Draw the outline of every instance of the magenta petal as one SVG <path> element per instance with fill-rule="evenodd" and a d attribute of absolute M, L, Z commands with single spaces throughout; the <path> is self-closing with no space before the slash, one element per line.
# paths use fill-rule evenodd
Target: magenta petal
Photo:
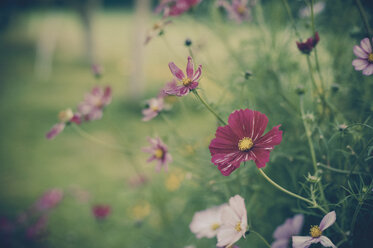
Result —
<path fill-rule="evenodd" d="M 254 141 L 263 134 L 268 122 L 268 118 L 263 114 L 257 111 L 247 109 L 242 110 L 238 110 L 232 113 L 229 117 L 228 122 L 231 127 L 233 132 L 240 138 L 247 137 L 251 138 Z"/>
<path fill-rule="evenodd" d="M 369 64 L 369 62 L 365 59 L 356 59 L 352 61 L 352 64 L 355 68 L 355 70 L 362 70 L 366 68 Z"/>
<path fill-rule="evenodd" d="M 360 47 L 359 46 L 355 45 L 353 49 L 354 54 L 358 57 L 362 59 L 367 59 L 368 57 L 368 53 L 367 53 Z"/>
<path fill-rule="evenodd" d="M 185 78 L 184 74 L 181 69 L 176 66 L 173 62 L 170 62 L 169 65 L 169 67 L 173 75 L 179 80 L 183 80 Z"/>
<path fill-rule="evenodd" d="M 363 71 L 363 74 L 367 76 L 372 75 L 373 73 L 373 64 L 368 65 Z"/>
<path fill-rule="evenodd" d="M 260 168 L 265 167 L 266 163 L 269 162 L 270 154 L 270 150 L 263 149 L 257 148 L 253 148 L 251 152 L 257 167 Z"/>
<path fill-rule="evenodd" d="M 278 125 L 278 126 L 273 127 L 270 131 L 256 141 L 255 146 L 255 148 L 265 148 L 272 149 L 273 147 L 274 146 L 280 144 L 282 140 L 282 131 L 278 128 L 282 125 Z"/>
<path fill-rule="evenodd" d="M 199 65 L 199 66 L 193 76 L 192 81 L 198 81 L 200 79 L 202 72 L 202 65 Z"/>
<path fill-rule="evenodd" d="M 57 135 L 63 131 L 65 127 L 65 123 L 59 123 L 55 125 L 54 125 L 50 131 L 46 134 L 46 138 L 48 139 L 52 139 L 56 137 Z"/>
<path fill-rule="evenodd" d="M 189 55 L 188 60 L 188 61 L 186 69 L 187 76 L 190 80 L 191 79 L 193 78 L 194 70 L 194 66 L 192 58 Z"/>
<path fill-rule="evenodd" d="M 102 102 L 105 106 L 109 104 L 110 104 L 111 100 L 112 92 L 111 87 L 106 87 L 102 98 Z"/>
<path fill-rule="evenodd" d="M 198 82 L 193 82 L 187 87 L 191 90 L 197 88 L 199 84 Z"/>
<path fill-rule="evenodd" d="M 184 86 L 182 86 L 182 88 L 181 86 L 177 95 L 178 96 L 183 96 L 189 93 L 189 88 Z"/>

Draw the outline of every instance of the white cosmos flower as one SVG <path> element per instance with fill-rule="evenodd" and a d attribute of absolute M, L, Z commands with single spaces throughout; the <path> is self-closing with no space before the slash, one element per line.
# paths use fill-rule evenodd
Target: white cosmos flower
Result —
<path fill-rule="evenodd" d="M 222 219 L 222 224 L 218 231 L 217 236 L 218 243 L 217 244 L 218 247 L 225 247 L 233 245 L 236 242 L 243 236 L 245 237 L 245 233 L 248 227 L 247 222 L 247 214 L 245 205 L 244 200 L 241 196 L 237 195 L 229 199 L 229 205 L 223 208 L 222 212 L 221 221 Z"/>
<path fill-rule="evenodd" d="M 228 205 L 226 204 L 222 204 L 224 205 L 217 206 L 201 211 L 195 213 L 193 217 L 193 219 L 190 225 L 189 226 L 191 231 L 195 234 L 198 239 L 205 237 L 207 238 L 211 238 L 215 237 L 221 225 L 221 213 L 223 209 Z"/>

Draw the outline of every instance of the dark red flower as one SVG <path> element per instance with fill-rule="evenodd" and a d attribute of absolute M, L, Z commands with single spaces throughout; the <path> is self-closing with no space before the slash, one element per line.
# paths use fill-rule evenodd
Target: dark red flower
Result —
<path fill-rule="evenodd" d="M 92 212 L 96 218 L 101 220 L 106 218 L 111 212 L 111 207 L 108 205 L 96 205 L 92 207 Z"/>
<path fill-rule="evenodd" d="M 315 33 L 314 37 L 312 37 L 308 38 L 305 42 L 299 42 L 297 41 L 296 43 L 298 47 L 298 48 L 301 52 L 305 54 L 309 54 L 312 50 L 314 48 L 315 48 L 320 39 L 318 33 L 319 32 L 315 32 Z"/>
<path fill-rule="evenodd" d="M 209 147 L 212 158 L 211 160 L 218 168 L 224 176 L 228 176 L 236 169 L 240 167 L 240 163 L 246 161 L 253 160 L 258 168 L 264 167 L 269 160 L 270 153 L 274 146 L 280 144 L 282 139 L 282 131 L 279 130 L 280 125 L 274 127 L 266 134 L 262 136 L 267 126 L 268 119 L 264 113 L 248 109 L 233 111 L 228 118 L 228 125 L 224 126 L 218 128 L 215 135 L 216 136 L 211 142 Z"/>

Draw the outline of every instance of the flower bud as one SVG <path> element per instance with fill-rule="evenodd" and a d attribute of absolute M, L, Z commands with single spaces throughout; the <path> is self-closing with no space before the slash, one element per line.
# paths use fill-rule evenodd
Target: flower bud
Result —
<path fill-rule="evenodd" d="M 305 93 L 305 89 L 303 85 L 298 85 L 295 90 L 295 92 L 299 95 L 303 95 Z"/>
<path fill-rule="evenodd" d="M 318 183 L 320 181 L 320 177 L 312 175 L 308 173 L 308 175 L 306 179 L 308 182 L 313 183 Z"/>
<path fill-rule="evenodd" d="M 337 93 L 338 92 L 340 88 L 339 84 L 335 83 L 334 82 L 331 86 L 331 89 L 333 93 Z"/>
<path fill-rule="evenodd" d="M 59 112 L 58 117 L 61 122 L 66 122 L 70 121 L 71 117 L 72 119 L 74 115 L 72 110 L 70 109 L 71 108 L 67 109 L 63 111 Z"/>
<path fill-rule="evenodd" d="M 246 71 L 244 75 L 245 79 L 248 80 L 252 74 L 252 72 L 250 71 Z"/>
<path fill-rule="evenodd" d="M 188 37 L 185 41 L 185 46 L 186 46 L 188 47 L 192 45 L 192 42 Z"/>

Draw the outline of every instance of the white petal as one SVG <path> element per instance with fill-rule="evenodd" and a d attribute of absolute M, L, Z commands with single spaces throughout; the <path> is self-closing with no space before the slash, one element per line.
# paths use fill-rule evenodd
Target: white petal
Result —
<path fill-rule="evenodd" d="M 352 64 L 355 68 L 355 70 L 362 70 L 366 68 L 369 64 L 367 60 L 363 59 L 356 59 L 352 61 Z"/>
<path fill-rule="evenodd" d="M 368 58 L 368 54 L 360 47 L 355 45 L 353 48 L 353 51 L 356 56 L 362 59 L 366 59 Z"/>
<path fill-rule="evenodd" d="M 320 239 L 320 243 L 325 247 L 331 247 L 336 248 L 336 247 L 329 238 L 325 236 L 321 236 Z"/>
<path fill-rule="evenodd" d="M 308 248 L 313 242 L 313 238 L 309 236 L 293 236 L 292 239 L 292 247 L 295 248 Z"/>
<path fill-rule="evenodd" d="M 333 212 L 329 212 L 327 215 L 326 214 L 323 218 L 320 223 L 320 230 L 323 231 L 332 225 L 336 220 L 336 215 L 335 211 L 331 211 Z"/>
<path fill-rule="evenodd" d="M 236 196 L 230 198 L 229 203 L 229 205 L 235 212 L 240 218 L 241 219 L 243 215 L 244 217 L 246 214 L 246 209 L 245 205 L 244 200 L 241 196 L 237 195 L 234 195 Z"/>
<path fill-rule="evenodd" d="M 370 53 L 372 52 L 372 48 L 370 43 L 369 38 L 363 38 L 365 39 L 361 40 L 361 47 L 365 52 Z"/>
<path fill-rule="evenodd" d="M 373 64 L 368 65 L 363 71 L 363 74 L 367 76 L 372 75 L 373 73 Z"/>

